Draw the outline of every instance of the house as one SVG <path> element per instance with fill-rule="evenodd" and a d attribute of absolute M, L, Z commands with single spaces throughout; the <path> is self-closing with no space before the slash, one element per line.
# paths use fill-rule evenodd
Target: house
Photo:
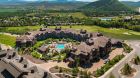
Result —
<path fill-rule="evenodd" d="M 5 56 L 0 58 L 0 78 L 58 78 L 57 76 L 53 75 L 45 70 L 42 69 L 34 65 L 32 65 L 34 64 L 30 62 L 24 58 L 20 56 L 15 52 L 13 52 L 13 50 L 8 51 L 10 52 L 5 51 L 6 55 Z M 1 57 L 1 53 L 0 51 L 0 55 Z"/>
<path fill-rule="evenodd" d="M 16 46 L 21 47 L 28 47 L 34 45 L 36 41 L 36 38 L 34 36 L 28 35 L 24 35 L 22 36 L 18 36 L 16 39 Z"/>

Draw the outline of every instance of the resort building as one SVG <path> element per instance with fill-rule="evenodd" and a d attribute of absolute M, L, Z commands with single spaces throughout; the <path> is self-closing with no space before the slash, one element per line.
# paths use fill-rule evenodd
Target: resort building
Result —
<path fill-rule="evenodd" d="M 57 78 L 57 76 L 53 75 L 45 70 L 42 69 L 36 66 L 31 62 L 18 55 L 14 50 L 10 50 L 6 51 L 0 51 L 0 78 Z"/>
<path fill-rule="evenodd" d="M 20 36 L 16 38 L 16 46 L 21 47 L 26 47 L 33 46 L 35 44 L 36 40 L 36 38 L 35 37 L 28 34 L 29 35 L 25 34 L 27 35 Z"/>
<path fill-rule="evenodd" d="M 34 43 L 35 45 L 36 40 L 38 41 L 47 39 L 48 38 L 70 38 L 78 41 L 81 43 L 78 45 L 72 45 L 71 52 L 70 51 L 67 58 L 69 58 L 66 60 L 72 61 L 70 62 L 74 63 L 75 58 L 79 58 L 81 64 L 85 64 L 92 63 L 92 62 L 97 60 L 108 55 L 111 50 L 112 46 L 120 46 L 122 45 L 120 41 L 115 40 L 105 37 L 103 34 L 99 33 L 91 33 L 81 29 L 82 30 L 65 29 L 61 29 L 61 27 L 56 27 L 55 29 L 45 28 L 41 28 L 40 30 L 36 31 L 29 32 L 22 36 L 21 37 L 17 37 L 17 41 L 16 43 L 18 47 L 19 43 L 21 45 L 24 41 L 24 44 L 32 46 Z M 43 46 L 39 48 L 39 50 L 41 53 L 46 51 L 47 47 Z M 28 36 L 28 38 L 27 38 L 23 36 Z M 22 37 L 22 39 L 20 38 Z M 29 38 L 31 39 L 28 39 Z"/>
<path fill-rule="evenodd" d="M 139 7 L 135 10 L 138 11 L 140 14 L 140 7 Z"/>

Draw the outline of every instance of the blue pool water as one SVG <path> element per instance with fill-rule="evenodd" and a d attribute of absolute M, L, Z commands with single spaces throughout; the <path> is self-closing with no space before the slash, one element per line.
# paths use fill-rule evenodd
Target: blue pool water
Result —
<path fill-rule="evenodd" d="M 64 49 L 65 47 L 65 45 L 63 44 L 57 44 L 56 47 L 58 49 Z"/>

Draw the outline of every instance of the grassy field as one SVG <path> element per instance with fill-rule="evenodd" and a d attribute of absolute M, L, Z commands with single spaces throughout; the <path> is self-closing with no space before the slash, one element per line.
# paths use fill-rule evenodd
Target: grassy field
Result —
<path fill-rule="evenodd" d="M 72 26 L 72 29 L 80 30 L 81 29 L 85 29 L 89 31 L 90 32 L 100 32 L 109 37 L 114 38 L 125 40 L 140 40 L 140 32 L 136 32 L 131 30 L 123 29 L 114 29 L 116 28 L 112 29 L 104 28 L 96 26 Z M 7 27 L 3 29 L 4 28 L 0 28 L 0 32 L 6 32 L 16 34 L 16 33 L 19 34 L 24 33 L 28 31 L 36 30 L 40 28 L 40 26 L 24 26 L 22 27 Z M 16 45 L 15 44 L 15 37 L 13 37 L 6 35 L 0 34 L 0 43 L 12 46 Z M 69 26 L 62 26 L 62 28 L 69 28 Z M 51 26 L 48 28 L 55 28 L 55 26 Z"/>
<path fill-rule="evenodd" d="M 2 34 L 0 34 L 0 43 L 12 46 L 13 48 L 15 45 L 16 38 L 14 37 Z"/>
<path fill-rule="evenodd" d="M 39 29 L 41 26 L 24 26 L 20 27 L 0 27 L 0 32 L 3 32 L 15 34 L 22 34 L 28 31 L 31 31 Z"/>
<path fill-rule="evenodd" d="M 18 9 L 10 8 L 0 8 L 0 12 L 16 12 L 17 10 Z"/>
<path fill-rule="evenodd" d="M 136 32 L 131 30 L 123 29 L 117 29 L 113 28 L 113 29 L 104 28 L 96 26 L 72 26 L 72 29 L 76 29 L 80 30 L 81 29 L 85 29 L 89 31 L 90 32 L 100 32 L 109 37 L 114 38 L 126 40 L 139 40 L 140 38 L 140 32 Z M 62 26 L 62 28 L 69 28 L 69 26 Z M 56 26 L 50 26 L 50 28 L 54 28 Z"/>
<path fill-rule="evenodd" d="M 51 15 L 62 16 L 71 16 L 79 18 L 84 18 L 88 17 L 84 15 L 84 14 L 80 12 L 75 12 L 77 13 L 50 13 Z"/>

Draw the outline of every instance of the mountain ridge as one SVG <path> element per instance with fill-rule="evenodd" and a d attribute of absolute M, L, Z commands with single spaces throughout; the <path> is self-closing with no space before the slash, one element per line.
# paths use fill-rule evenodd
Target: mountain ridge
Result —
<path fill-rule="evenodd" d="M 117 0 L 98 0 L 100 1 L 96 1 L 88 4 L 83 7 L 79 8 L 81 9 L 85 9 L 97 11 L 131 11 L 131 8 L 128 6 L 124 4 Z"/>
<path fill-rule="evenodd" d="M 135 7 L 140 7 L 140 1 L 136 2 L 130 1 L 122 1 L 122 3 L 123 3 L 130 6 Z"/>

